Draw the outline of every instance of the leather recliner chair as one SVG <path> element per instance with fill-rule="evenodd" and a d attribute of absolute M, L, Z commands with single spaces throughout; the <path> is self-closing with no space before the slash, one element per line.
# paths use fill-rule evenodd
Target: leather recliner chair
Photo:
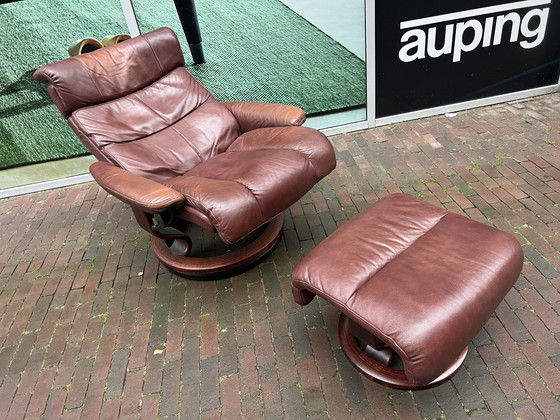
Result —
<path fill-rule="evenodd" d="M 140 226 L 152 235 L 152 248 L 157 257 L 172 270 L 187 277 L 218 278 L 240 272 L 266 257 L 281 237 L 284 224 L 283 212 L 304 195 L 320 180 L 334 169 L 336 162 L 333 149 L 327 138 L 317 130 L 301 126 L 306 118 L 302 109 L 287 105 L 236 101 L 218 102 L 184 67 L 184 58 L 176 35 L 169 28 L 161 28 L 118 44 L 42 66 L 33 75 L 38 82 L 47 82 L 50 96 L 81 141 L 99 161 L 91 165 L 90 172 L 101 187 L 130 206 Z M 216 233 L 223 242 L 230 245 L 242 240 L 248 243 L 233 251 L 210 257 L 191 255 L 192 242 L 187 231 L 191 223 Z M 247 242 L 245 237 L 253 231 L 263 232 L 253 240 Z"/>

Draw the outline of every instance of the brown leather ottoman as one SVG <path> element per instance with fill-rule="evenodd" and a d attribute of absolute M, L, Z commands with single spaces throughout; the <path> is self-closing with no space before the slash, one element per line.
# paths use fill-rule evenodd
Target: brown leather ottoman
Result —
<path fill-rule="evenodd" d="M 466 356 L 468 344 L 482 328 L 519 276 L 523 262 L 523 252 L 517 240 L 509 234 L 427 203 L 407 194 L 395 194 L 382 199 L 339 229 L 314 249 L 297 265 L 292 276 L 292 292 L 297 303 L 306 306 L 317 294 L 340 309 L 339 334 L 342 348 L 352 364 L 369 378 L 391 387 L 403 389 L 421 389 L 435 386 L 450 378 L 458 369 Z"/>

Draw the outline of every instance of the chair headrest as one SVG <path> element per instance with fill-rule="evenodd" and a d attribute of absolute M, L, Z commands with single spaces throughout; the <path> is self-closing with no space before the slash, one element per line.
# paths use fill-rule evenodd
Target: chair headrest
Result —
<path fill-rule="evenodd" d="M 179 42 L 174 32 L 168 28 L 160 28 L 114 45 L 45 65 L 37 69 L 33 76 L 37 82 L 50 82 L 49 94 L 65 118 L 69 117 L 72 112 L 85 106 L 93 105 L 120 97 L 144 88 L 165 75 L 175 68 L 184 66 L 184 59 Z"/>

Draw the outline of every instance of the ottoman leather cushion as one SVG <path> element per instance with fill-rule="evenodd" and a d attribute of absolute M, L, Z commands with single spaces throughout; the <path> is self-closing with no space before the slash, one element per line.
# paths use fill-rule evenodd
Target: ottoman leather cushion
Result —
<path fill-rule="evenodd" d="M 429 204 L 407 194 L 393 194 L 381 200 L 339 229 L 308 254 L 295 269 L 292 278 L 292 289 L 295 300 L 302 305 L 309 303 L 315 295 L 321 296 L 395 350 L 402 359 L 405 374 L 413 384 L 426 384 L 439 376 L 456 358 L 480 330 L 518 278 L 523 262 L 523 252 L 518 242 L 513 236 L 489 226 Z"/>

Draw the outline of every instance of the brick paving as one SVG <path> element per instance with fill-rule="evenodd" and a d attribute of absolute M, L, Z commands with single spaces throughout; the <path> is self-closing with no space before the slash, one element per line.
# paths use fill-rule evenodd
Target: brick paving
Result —
<path fill-rule="evenodd" d="M 560 93 L 529 100 L 461 112 L 452 117 L 440 116 L 331 137 L 338 154 L 338 168 L 286 213 L 285 235 L 280 245 L 266 262 L 241 276 L 219 281 L 197 282 L 176 277 L 157 262 L 150 250 L 149 235 L 138 228 L 129 209 L 92 183 L 0 200 L 0 419 L 118 418 L 193 418 L 433 419 L 560 419 Z M 338 344 L 336 309 L 317 299 L 304 309 L 293 303 L 289 285 L 291 269 L 305 254 L 339 226 L 388 193 L 401 191 L 515 234 L 524 247 L 526 258 L 522 276 L 470 347 L 465 364 L 451 381 L 431 390 L 406 392 L 388 389 L 364 379 L 349 365 Z"/>

